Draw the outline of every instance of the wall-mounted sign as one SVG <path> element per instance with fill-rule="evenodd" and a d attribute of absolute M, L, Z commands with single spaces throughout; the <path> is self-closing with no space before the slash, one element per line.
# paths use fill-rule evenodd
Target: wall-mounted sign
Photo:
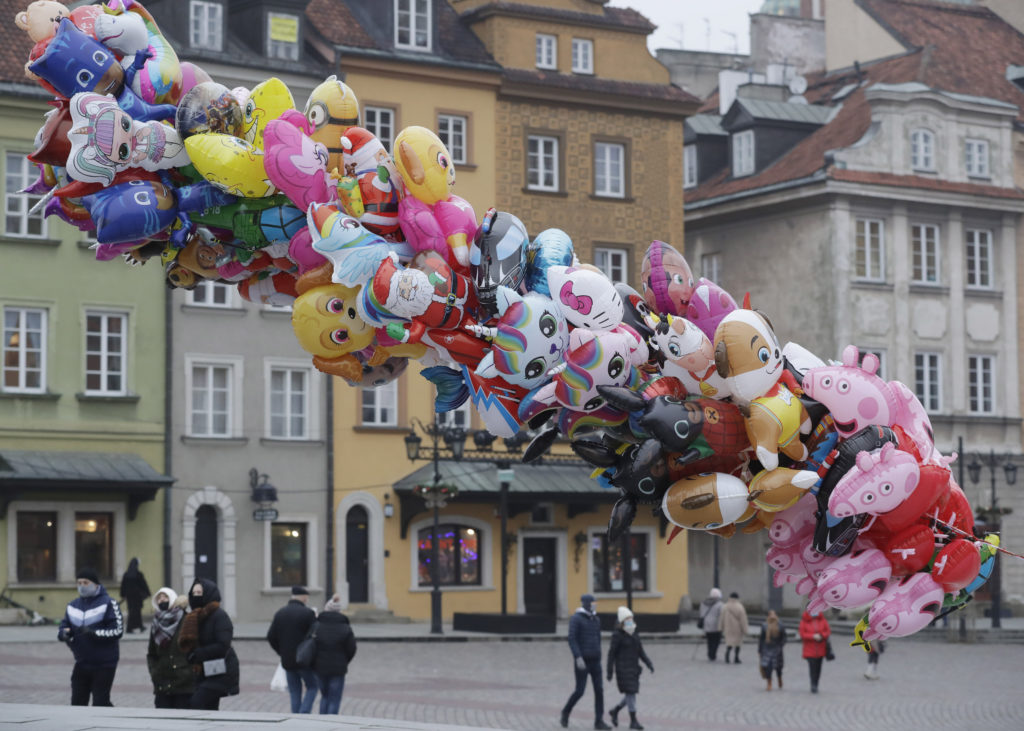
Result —
<path fill-rule="evenodd" d="M 297 16 L 272 13 L 269 16 L 269 34 L 271 40 L 288 43 L 298 43 L 298 26 L 299 20 Z"/>
<path fill-rule="evenodd" d="M 274 521 L 278 519 L 278 510 L 273 508 L 261 508 L 253 511 L 253 521 Z"/>

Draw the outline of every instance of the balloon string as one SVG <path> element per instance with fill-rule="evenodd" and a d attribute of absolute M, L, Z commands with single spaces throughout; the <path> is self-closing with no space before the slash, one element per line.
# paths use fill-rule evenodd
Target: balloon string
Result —
<path fill-rule="evenodd" d="M 975 542 L 984 544 L 998 551 L 1017 558 L 1024 559 L 1024 555 L 1018 554 L 1003 547 L 978 538 L 967 532 L 934 518 L 931 519 L 932 524 L 948 532 L 957 534 L 960 536 L 970 539 Z"/>

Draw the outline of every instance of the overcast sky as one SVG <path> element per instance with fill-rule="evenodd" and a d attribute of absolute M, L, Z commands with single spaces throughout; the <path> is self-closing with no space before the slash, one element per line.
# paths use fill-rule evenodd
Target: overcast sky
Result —
<path fill-rule="evenodd" d="M 658 27 L 648 38 L 648 45 L 652 52 L 658 48 L 684 48 L 688 50 L 749 53 L 749 14 L 757 11 L 763 5 L 763 0 L 613 0 L 608 4 L 619 7 L 632 7 L 652 21 Z"/>

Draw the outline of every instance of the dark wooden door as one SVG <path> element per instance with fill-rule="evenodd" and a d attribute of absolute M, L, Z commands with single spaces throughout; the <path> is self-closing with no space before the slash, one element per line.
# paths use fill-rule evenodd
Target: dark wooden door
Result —
<path fill-rule="evenodd" d="M 555 563 L 557 542 L 555 538 L 537 537 L 523 539 L 524 606 L 527 614 L 555 615 L 557 611 L 557 580 Z"/>
<path fill-rule="evenodd" d="M 216 509 L 209 504 L 200 506 L 196 513 L 195 540 L 195 577 L 208 579 L 219 585 L 218 574 L 218 525 Z"/>
<path fill-rule="evenodd" d="M 346 573 L 349 590 L 349 603 L 364 603 L 368 601 L 368 536 L 367 513 L 362 506 L 354 506 L 348 511 L 346 519 Z"/>

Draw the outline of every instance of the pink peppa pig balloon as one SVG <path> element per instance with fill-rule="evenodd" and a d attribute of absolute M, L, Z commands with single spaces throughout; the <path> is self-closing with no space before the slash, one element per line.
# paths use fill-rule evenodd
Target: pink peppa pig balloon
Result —
<path fill-rule="evenodd" d="M 791 507 L 774 514 L 768 533 L 770 539 L 775 546 L 782 548 L 796 545 L 813 534 L 816 523 L 816 514 L 817 505 L 815 496 L 808 493 L 802 497 Z"/>
<path fill-rule="evenodd" d="M 838 519 L 862 513 L 876 515 L 894 510 L 914 491 L 920 481 L 920 470 L 916 458 L 908 453 L 899 450 L 890 442 L 876 452 L 860 452 L 857 456 L 855 465 L 838 481 L 829 498 L 829 511 Z"/>
<path fill-rule="evenodd" d="M 863 634 L 864 640 L 887 639 L 893 637 L 904 637 L 913 634 L 927 626 L 935 617 L 941 608 L 944 595 L 943 590 L 928 573 L 919 573 L 891 583 L 873 603 L 868 614 L 868 627 Z"/>
<path fill-rule="evenodd" d="M 881 550 L 872 548 L 854 551 L 838 559 L 821 571 L 817 584 L 820 603 L 808 607 L 808 611 L 814 613 L 823 611 L 826 607 L 841 608 L 851 608 L 864 606 L 872 602 L 885 590 L 892 575 L 892 567 Z"/>

